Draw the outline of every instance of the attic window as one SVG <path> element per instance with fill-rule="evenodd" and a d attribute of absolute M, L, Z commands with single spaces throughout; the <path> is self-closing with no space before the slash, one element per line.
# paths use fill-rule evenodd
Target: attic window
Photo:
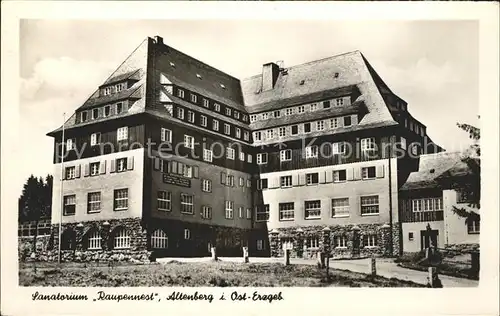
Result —
<path fill-rule="evenodd" d="M 200 74 L 196 74 L 196 76 L 198 79 L 202 79 L 202 76 Z"/>
<path fill-rule="evenodd" d="M 172 62 L 170 62 L 170 66 L 175 67 L 175 64 Z"/>
<path fill-rule="evenodd" d="M 301 80 L 299 84 L 302 85 L 304 85 L 305 81 L 306 80 Z"/>
<path fill-rule="evenodd" d="M 226 89 L 226 86 L 224 84 L 220 84 L 220 86 L 222 89 Z"/>
<path fill-rule="evenodd" d="M 334 75 L 334 78 L 338 78 L 339 77 L 339 73 L 337 71 Z"/>
<path fill-rule="evenodd" d="M 435 171 L 435 169 L 432 169 L 431 168 L 430 173 L 434 173 Z"/>

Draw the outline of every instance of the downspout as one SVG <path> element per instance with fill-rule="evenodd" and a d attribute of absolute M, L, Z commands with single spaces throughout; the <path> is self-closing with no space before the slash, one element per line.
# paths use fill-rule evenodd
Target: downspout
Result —
<path fill-rule="evenodd" d="M 389 177 L 388 175 L 389 183 L 389 210 L 390 208 L 389 217 L 389 222 L 390 230 L 389 235 L 390 247 L 389 245 L 390 256 L 393 256 L 393 214 L 392 216 L 393 211 L 392 190 L 392 169 L 391 165 L 392 149 L 392 145 L 388 157 L 388 169 Z"/>

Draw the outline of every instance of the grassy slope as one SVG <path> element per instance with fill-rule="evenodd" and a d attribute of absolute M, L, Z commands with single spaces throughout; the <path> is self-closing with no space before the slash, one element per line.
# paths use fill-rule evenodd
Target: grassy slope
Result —
<path fill-rule="evenodd" d="M 109 267 L 104 265 L 64 264 L 62 267 L 51 263 L 37 263 L 36 272 L 33 268 L 33 264 L 21 264 L 19 272 L 19 282 L 21 286 L 107 286 L 111 287 L 124 286 L 249 286 L 257 287 L 290 286 L 314 286 L 385 287 L 421 287 L 422 285 L 411 282 L 379 277 L 372 277 L 364 274 L 341 270 L 330 270 L 331 278 L 330 283 L 324 280 L 325 272 L 320 270 L 313 266 L 303 265 L 297 265 L 285 266 L 277 263 L 247 264 L 223 262 L 201 263 L 184 263 L 175 262 L 167 264 L 135 265 L 124 265 Z"/>

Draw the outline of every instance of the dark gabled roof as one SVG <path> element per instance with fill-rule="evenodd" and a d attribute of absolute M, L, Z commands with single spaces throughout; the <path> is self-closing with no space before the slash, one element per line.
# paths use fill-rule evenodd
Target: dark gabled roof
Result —
<path fill-rule="evenodd" d="M 249 125 L 252 130 L 258 130 L 268 128 L 277 127 L 283 125 L 298 123 L 302 123 L 315 120 L 328 118 L 338 116 L 358 113 L 363 112 L 367 109 L 366 108 L 363 101 L 356 101 L 348 106 L 338 107 L 332 106 L 327 109 L 322 109 L 317 111 L 311 112 L 307 112 L 299 114 L 295 114 L 288 116 L 282 116 L 278 118 L 274 118 L 266 120 L 262 120 L 254 122 Z"/>
<path fill-rule="evenodd" d="M 181 52 L 165 44 L 158 44 L 152 39 L 150 39 L 151 43 L 150 47 L 155 57 L 155 67 L 156 71 L 164 73 L 167 78 L 171 79 L 172 83 L 206 96 L 213 99 L 217 102 L 239 109 L 244 110 L 243 101 L 240 84 L 240 80 L 211 66 Z"/>
<path fill-rule="evenodd" d="M 142 97 L 136 93 L 143 86 L 139 85 L 140 86 L 134 86 L 128 89 L 120 91 L 120 92 L 104 96 L 96 97 L 92 97 L 87 100 L 78 110 L 78 111 L 87 109 L 107 104 L 116 102 L 127 99 L 136 99 Z"/>
<path fill-rule="evenodd" d="M 332 89 L 306 94 L 295 96 L 289 99 L 282 99 L 276 100 L 261 104 L 249 107 L 246 107 L 247 112 L 251 114 L 266 111 L 288 107 L 307 103 L 312 102 L 316 102 L 320 100 L 345 96 L 357 93 L 359 94 L 359 90 L 357 89 L 356 85 L 349 85 L 349 86 Z"/>
<path fill-rule="evenodd" d="M 140 72 L 139 74 L 140 69 L 137 69 L 132 71 L 121 74 L 108 78 L 100 87 L 100 88 L 104 86 L 116 83 L 127 80 L 140 80 Z"/>
<path fill-rule="evenodd" d="M 463 153 L 457 152 L 443 152 L 435 154 L 420 155 L 419 167 L 418 171 L 411 173 L 406 181 L 403 185 L 400 190 L 404 191 L 422 189 L 439 188 L 440 186 L 438 181 L 437 181 L 440 176 L 452 169 L 461 170 L 468 167 L 461 159 Z"/>

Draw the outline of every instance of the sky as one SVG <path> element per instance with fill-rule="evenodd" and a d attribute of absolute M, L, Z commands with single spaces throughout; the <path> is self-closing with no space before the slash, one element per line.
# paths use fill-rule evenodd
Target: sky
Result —
<path fill-rule="evenodd" d="M 414 117 L 427 126 L 427 132 L 434 141 L 449 151 L 454 151 L 469 145 L 468 135 L 456 127 L 457 121 L 477 125 L 479 109 L 478 90 L 479 28 L 476 21 L 397 21 L 377 22 L 310 20 L 296 21 L 242 20 L 113 20 L 109 21 L 91 20 L 22 20 L 20 26 L 20 144 L 30 144 L 19 149 L 27 152 L 17 156 L 24 167 L 21 171 L 26 178 L 31 174 L 42 176 L 53 172 L 52 156 L 53 139 L 45 134 L 62 125 L 63 113 L 70 116 L 133 50 L 148 36 L 162 35 L 166 44 L 240 79 L 261 73 L 263 63 L 282 60 L 286 67 L 359 49 L 393 92 L 408 102 L 408 108 Z"/>

